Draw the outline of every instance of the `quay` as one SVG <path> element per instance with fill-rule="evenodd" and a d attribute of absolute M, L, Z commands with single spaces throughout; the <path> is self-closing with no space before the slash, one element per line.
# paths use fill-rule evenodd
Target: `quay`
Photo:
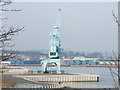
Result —
<path fill-rule="evenodd" d="M 25 80 L 26 80 L 38 83 L 41 82 L 99 82 L 99 75 L 91 74 L 86 74 L 74 73 L 71 73 L 67 74 L 48 74 L 34 75 L 19 75 L 15 77 L 21 78 Z"/>

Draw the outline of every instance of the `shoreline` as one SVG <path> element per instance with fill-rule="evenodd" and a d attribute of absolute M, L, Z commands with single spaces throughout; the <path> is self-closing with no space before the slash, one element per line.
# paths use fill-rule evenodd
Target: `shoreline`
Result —
<path fill-rule="evenodd" d="M 113 67 L 118 68 L 118 65 L 61 65 L 61 67 Z M 39 64 L 25 64 L 23 65 L 8 65 L 11 66 L 43 66 Z M 54 67 L 54 65 L 53 65 L 49 65 L 47 66 Z"/>

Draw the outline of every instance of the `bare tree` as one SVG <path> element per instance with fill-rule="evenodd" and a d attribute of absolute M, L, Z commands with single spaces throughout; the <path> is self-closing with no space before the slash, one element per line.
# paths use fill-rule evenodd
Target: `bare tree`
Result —
<path fill-rule="evenodd" d="M 10 0 L 0 0 L 0 18 L 1 22 L 0 23 L 1 23 L 0 30 L 0 50 L 1 52 L 0 57 L 0 61 L 3 61 L 8 60 L 16 56 L 16 52 L 15 51 L 11 51 L 9 54 L 5 54 L 5 52 L 4 52 L 6 47 L 12 47 L 16 44 L 11 44 L 12 39 L 13 41 L 13 36 L 17 35 L 19 32 L 24 30 L 24 27 L 20 28 L 13 27 L 13 26 L 8 27 L 7 28 L 6 23 L 2 23 L 8 19 L 7 17 L 3 17 L 2 14 L 4 12 L 12 11 L 10 12 L 16 11 L 20 11 L 23 9 L 7 9 L 7 6 L 12 4 L 12 1 Z"/>
<path fill-rule="evenodd" d="M 119 19 L 113 11 L 112 12 L 114 18 L 114 22 L 115 21 L 118 27 L 118 60 L 117 58 L 118 62 L 118 89 L 120 90 L 120 22 L 119 21 L 120 17 Z M 120 2 L 118 2 L 118 13 L 119 13 L 120 7 Z M 118 15 L 119 15 L 119 14 L 118 14 Z"/>
<path fill-rule="evenodd" d="M 118 19 L 118 18 L 112 10 L 113 18 L 114 16 L 114 20 L 117 24 L 119 29 L 120 26 L 120 23 Z"/>

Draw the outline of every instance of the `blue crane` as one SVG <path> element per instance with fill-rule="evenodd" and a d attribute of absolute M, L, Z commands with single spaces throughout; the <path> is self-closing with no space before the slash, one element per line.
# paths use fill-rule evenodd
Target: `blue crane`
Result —
<path fill-rule="evenodd" d="M 50 34 L 49 41 L 50 39 L 49 44 L 49 58 L 45 60 L 42 61 L 42 73 L 47 73 L 48 72 L 47 69 L 47 65 L 48 63 L 55 64 L 56 70 L 57 73 L 61 73 L 60 68 L 60 57 L 63 50 L 61 47 L 60 41 L 60 37 L 59 33 L 60 29 L 60 13 L 61 9 L 58 9 L 57 16 L 57 18 L 55 26 L 54 25 L 53 30 Z"/>

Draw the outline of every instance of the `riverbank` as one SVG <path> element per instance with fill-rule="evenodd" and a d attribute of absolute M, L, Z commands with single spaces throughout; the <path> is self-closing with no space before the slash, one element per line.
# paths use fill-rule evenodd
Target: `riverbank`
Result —
<path fill-rule="evenodd" d="M 30 82 L 32 81 L 25 80 L 21 78 L 17 78 L 17 77 L 10 75 L 12 74 L 8 74 L 4 75 L 4 73 L 1 77 L 3 78 L 1 79 L 0 80 L 2 83 L 1 87 L 0 88 L 14 88 L 12 87 L 16 88 L 14 87 L 18 84 L 28 83 L 31 84 L 37 84 L 34 82 Z M 38 84 L 43 85 L 49 84 L 45 82 L 44 84 L 43 82 Z M 13 89 L 12 89 L 12 90 L 13 90 Z"/>
<path fill-rule="evenodd" d="M 61 67 L 113 67 L 117 68 L 119 66 L 117 65 L 61 65 Z M 12 66 L 43 66 L 39 64 L 25 64 L 23 65 L 9 65 Z M 49 65 L 47 66 L 53 67 L 55 65 Z"/>
<path fill-rule="evenodd" d="M 112 88 L 81 88 L 77 89 L 77 88 L 64 87 L 62 88 L 61 88 L 57 89 L 59 88 L 52 89 L 48 89 L 34 88 L 5 88 L 1 90 L 118 90 L 120 89 Z"/>
<path fill-rule="evenodd" d="M 114 87 L 115 84 L 111 75 L 109 68 L 105 67 L 61 67 L 61 70 L 63 70 L 69 73 L 85 73 L 92 74 L 96 74 L 100 75 L 100 81 L 98 82 L 64 82 L 62 86 L 65 86 L 73 88 L 76 90 L 78 89 L 76 88 L 80 88 L 77 90 L 80 90 L 82 88 L 104 88 L 103 90 L 107 90 L 106 88 L 113 88 L 110 90 L 115 90 Z M 26 83 L 28 82 L 22 83 L 16 81 L 19 81 L 15 79 L 17 78 L 14 78 L 14 75 L 9 76 L 11 75 L 9 74 L 5 74 L 1 77 L 4 77 L 4 81 L 6 77 L 6 81 L 7 79 L 7 75 L 9 77 L 8 82 L 9 81 L 13 82 L 17 82 L 17 83 L 16 84 L 18 85 L 14 88 L 29 88 L 24 90 L 30 90 L 30 88 L 37 88 L 34 90 L 42 90 L 39 88 L 40 86 L 43 82 L 38 85 L 38 83 L 36 84 L 34 83 L 33 85 L 32 82 L 30 82 Z M 34 70 L 35 73 L 29 73 L 30 76 L 31 75 L 43 75 L 36 72 L 42 68 L 39 66 L 24 66 L 26 67 L 30 69 L 30 70 Z M 42 88 L 44 88 L 44 86 L 47 87 L 54 87 L 54 84 L 50 85 L 46 85 L 44 84 Z M 116 73 L 117 73 L 117 68 L 110 68 Z M 117 81 L 118 80 L 116 75 L 114 75 L 115 79 L 116 83 Z M 47 90 L 54 90 L 54 89 L 51 89 L 50 88 Z M 55 90 L 61 90 L 59 89 L 55 89 Z M 96 89 L 92 89 L 90 90 L 94 90 Z M 97 90 L 101 90 L 103 89 L 99 89 Z M 28 74 L 24 74 L 27 75 L 28 75 Z M 9 80 L 10 79 L 11 77 L 11 80 Z M 15 89 L 10 89 L 13 90 Z M 19 75 L 18 73 L 17 75 Z M 62 88 L 61 86 L 60 88 Z"/>

